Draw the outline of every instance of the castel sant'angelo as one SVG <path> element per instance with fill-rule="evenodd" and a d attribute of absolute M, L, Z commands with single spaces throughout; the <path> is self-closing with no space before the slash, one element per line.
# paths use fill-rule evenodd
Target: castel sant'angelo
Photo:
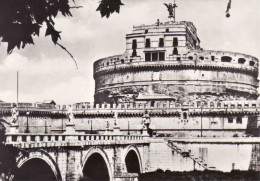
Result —
<path fill-rule="evenodd" d="M 151 25 L 134 26 L 132 33 L 126 34 L 126 50 L 123 54 L 111 56 L 97 60 L 94 64 L 95 94 L 95 101 L 93 105 L 80 103 L 74 104 L 73 109 L 76 131 L 87 133 L 91 130 L 99 132 L 111 132 L 115 123 L 120 129 L 122 134 L 142 133 L 141 129 L 151 128 L 156 135 L 187 136 L 210 136 L 214 137 L 223 136 L 233 136 L 258 135 L 260 104 L 257 100 L 258 96 L 258 59 L 249 55 L 234 52 L 207 50 L 201 48 L 196 28 L 192 22 L 183 21 L 175 22 L 175 13 L 176 3 L 167 5 L 169 13 L 168 21 L 164 22 L 157 20 Z M 56 106 L 49 109 L 45 109 L 41 115 L 47 117 L 47 121 L 51 126 L 50 131 L 63 130 L 63 119 L 66 115 L 67 106 Z M 40 104 L 19 104 L 17 109 L 23 112 L 22 107 L 33 108 L 29 116 L 33 115 L 35 108 L 44 109 Z M 8 107 L 8 104 L 0 104 L 3 106 Z M 38 120 L 34 124 L 41 124 Z"/>
<path fill-rule="evenodd" d="M 169 17 L 167 22 L 162 22 L 158 19 L 156 23 L 151 25 L 146 25 L 134 26 L 132 33 L 126 34 L 126 51 L 120 55 L 116 55 L 97 60 L 94 64 L 95 94 L 95 104 L 120 104 L 124 106 L 126 116 L 129 109 L 136 109 L 135 106 L 139 104 L 144 104 L 148 110 L 151 109 L 152 123 L 156 128 L 162 131 L 171 130 L 178 130 L 180 133 L 186 129 L 192 131 L 202 128 L 208 133 L 212 130 L 211 135 L 215 135 L 217 131 L 228 133 L 229 131 L 231 136 L 238 132 L 244 133 L 251 123 L 256 125 L 257 121 L 257 113 L 255 112 L 249 115 L 243 109 L 244 106 L 249 107 L 258 107 L 257 103 L 251 103 L 258 98 L 258 59 L 252 56 L 240 53 L 223 51 L 205 50 L 200 47 L 200 40 L 197 34 L 196 28 L 192 22 L 182 21 L 179 22 L 175 21 L 175 10 L 176 4 L 167 5 L 169 12 Z M 226 109 L 239 108 L 235 111 Z M 204 126 L 200 123 L 205 121 Z M 153 112 L 157 109 L 159 113 Z"/>

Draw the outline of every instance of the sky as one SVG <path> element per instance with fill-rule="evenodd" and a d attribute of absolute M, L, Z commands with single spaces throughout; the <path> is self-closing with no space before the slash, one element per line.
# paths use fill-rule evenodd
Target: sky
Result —
<path fill-rule="evenodd" d="M 133 25 L 150 24 L 154 24 L 158 18 L 161 21 L 167 21 L 168 12 L 163 3 L 171 3 L 174 1 L 166 0 L 122 0 L 125 6 L 121 6 L 120 14 L 114 13 L 109 19 L 105 18 L 101 18 L 100 13 L 95 11 L 99 4 L 99 0 L 76 0 L 76 5 L 81 5 L 83 8 L 72 10 L 73 17 L 65 18 L 60 15 L 56 20 L 56 29 L 62 31 L 60 44 L 66 47 L 73 55 L 77 61 L 79 69 L 76 69 L 74 62 L 66 52 L 59 47 L 54 45 L 49 37 L 44 36 L 45 30 L 41 30 L 41 37 L 35 37 L 35 45 L 30 45 L 21 50 L 15 49 L 11 55 L 7 55 L 7 46 L 4 42 L 0 46 L 0 100 L 7 102 L 16 102 L 16 72 L 19 71 L 19 102 L 41 102 L 45 100 L 54 100 L 59 104 L 70 104 L 78 102 L 93 102 L 95 83 L 93 77 L 93 62 L 98 59 L 108 56 L 125 53 L 125 35 L 132 32 Z M 237 52 L 248 54 L 256 57 L 260 60 L 260 0 L 233 0 L 230 11 L 231 17 L 226 19 L 225 14 L 228 0 L 176 0 L 178 8 L 176 10 L 176 21 L 192 21 L 196 27 L 198 35 L 201 41 L 201 48 L 211 50 L 221 50 Z"/>

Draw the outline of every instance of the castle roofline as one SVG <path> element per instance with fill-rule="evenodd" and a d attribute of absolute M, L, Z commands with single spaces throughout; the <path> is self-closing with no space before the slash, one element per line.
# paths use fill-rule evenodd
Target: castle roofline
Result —
<path fill-rule="evenodd" d="M 134 25 L 133 27 L 133 31 L 139 30 L 154 29 L 161 28 L 159 27 L 167 28 L 176 27 L 174 26 L 183 25 L 189 27 L 195 32 L 197 32 L 197 30 L 193 23 L 193 22 L 188 21 L 184 21 L 174 22 L 169 21 L 167 22 L 158 22 L 154 24 L 148 25 L 143 24 L 141 25 Z"/>

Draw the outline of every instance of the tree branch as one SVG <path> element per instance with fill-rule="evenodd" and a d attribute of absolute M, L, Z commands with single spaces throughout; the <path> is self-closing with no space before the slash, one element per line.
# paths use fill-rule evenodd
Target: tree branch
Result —
<path fill-rule="evenodd" d="M 58 43 L 56 44 L 58 45 L 64 50 L 68 53 L 73 60 L 75 64 L 77 70 L 78 68 L 77 61 L 76 61 L 71 53 L 62 45 Z"/>

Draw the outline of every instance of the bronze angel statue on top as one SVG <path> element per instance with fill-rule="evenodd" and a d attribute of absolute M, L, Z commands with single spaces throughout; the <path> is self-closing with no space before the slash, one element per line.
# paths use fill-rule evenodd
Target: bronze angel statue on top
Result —
<path fill-rule="evenodd" d="M 164 4 L 167 8 L 169 13 L 169 16 L 172 17 L 174 16 L 174 9 L 178 6 L 174 3 L 173 5 L 172 3 L 168 4 L 164 3 Z"/>

